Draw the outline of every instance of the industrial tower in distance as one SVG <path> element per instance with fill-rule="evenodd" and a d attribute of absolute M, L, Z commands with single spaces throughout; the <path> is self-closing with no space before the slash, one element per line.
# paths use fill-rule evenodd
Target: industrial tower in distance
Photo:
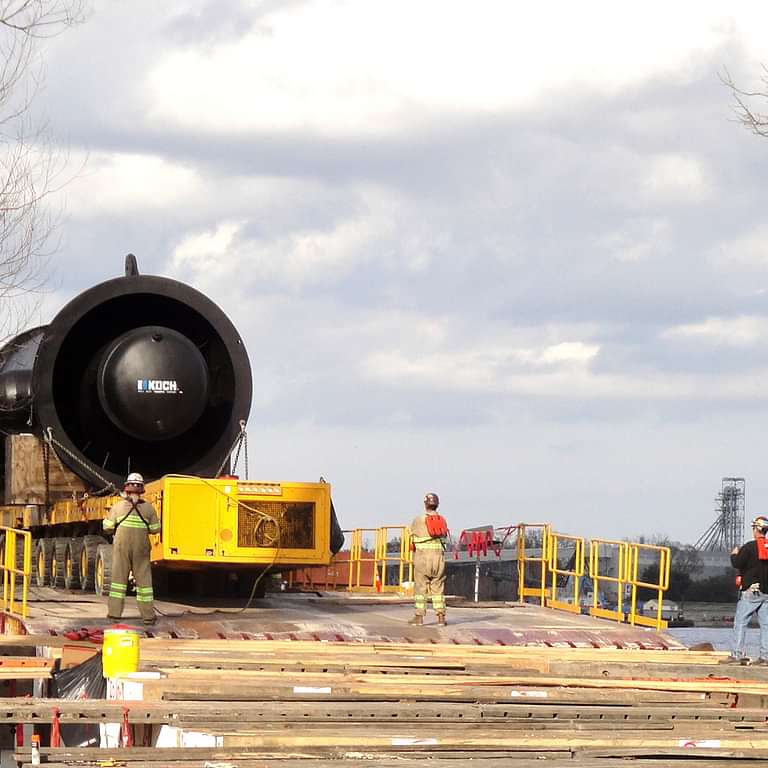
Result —
<path fill-rule="evenodd" d="M 722 480 L 722 488 L 716 498 L 716 518 L 713 523 L 694 545 L 697 549 L 705 551 L 722 551 L 729 552 L 735 547 L 741 546 L 744 540 L 745 510 L 745 478 L 725 477 Z"/>

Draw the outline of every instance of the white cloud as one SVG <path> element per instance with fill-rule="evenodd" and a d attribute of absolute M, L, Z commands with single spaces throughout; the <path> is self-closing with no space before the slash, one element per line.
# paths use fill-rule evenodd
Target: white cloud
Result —
<path fill-rule="evenodd" d="M 646 3 L 633 9 L 605 0 L 574 4 L 550 1 L 524 5 L 492 0 L 470 6 L 429 0 L 421 2 L 360 0 L 316 0 L 297 7 L 290 4 L 264 16 L 260 25 L 242 38 L 205 49 L 186 48 L 169 51 L 150 72 L 150 119 L 158 124 L 168 122 L 206 132 L 311 131 L 336 134 L 393 132 L 416 126 L 434 111 L 453 113 L 511 110 L 549 102 L 554 94 L 581 88 L 611 94 L 662 75 L 684 81 L 696 72 L 697 55 L 727 42 L 735 28 L 759 21 L 760 7 L 740 8 L 739 21 L 724 15 L 717 3 Z"/>
<path fill-rule="evenodd" d="M 226 258 L 236 237 L 242 226 L 242 222 L 223 222 L 214 229 L 193 234 L 184 238 L 175 248 L 172 257 L 172 266 L 175 271 L 189 269 L 197 273 L 204 273 L 222 268 L 222 260 Z"/>
<path fill-rule="evenodd" d="M 223 218 L 211 227 L 187 234 L 174 250 L 170 266 L 175 276 L 208 286 L 217 276 L 208 269 L 213 262 L 218 265 L 217 273 L 241 274 L 245 282 L 259 281 L 276 289 L 291 291 L 309 284 L 334 284 L 361 266 L 375 262 L 380 268 L 390 263 L 394 269 L 420 273 L 430 267 L 445 235 L 429 230 L 421 219 L 415 220 L 408 199 L 373 185 L 352 186 L 340 193 L 301 182 L 273 184 L 271 179 L 250 179 L 223 188 L 220 196 L 234 202 L 247 198 L 248 204 L 240 209 L 248 214 L 239 219 Z M 320 223 L 307 223 L 301 215 L 307 200 L 313 200 L 323 215 Z M 285 220 L 262 228 L 261 222 L 268 221 L 274 215 Z"/>
<path fill-rule="evenodd" d="M 662 338 L 673 339 L 697 339 L 719 345 L 737 347 L 748 347 L 768 339 L 768 317 L 760 316 L 740 316 L 731 318 L 711 317 L 699 323 L 685 324 L 666 329 L 662 333 Z"/>
<path fill-rule="evenodd" d="M 191 168 L 154 155 L 126 153 L 96 153 L 86 157 L 81 155 L 72 157 L 69 164 L 71 169 L 83 168 L 65 188 L 68 209 L 74 217 L 84 217 L 150 209 L 155 211 L 177 205 L 203 194 L 203 185 L 199 173 Z"/>
<path fill-rule="evenodd" d="M 214 269 L 219 273 L 239 274 L 249 282 L 262 280 L 288 289 L 308 283 L 333 281 L 355 265 L 368 258 L 366 247 L 380 237 L 387 237 L 391 234 L 388 224 L 375 216 L 345 220 L 328 230 L 306 230 L 264 239 L 250 238 L 244 235 L 244 222 L 223 221 L 213 229 L 192 234 L 184 238 L 174 250 L 171 265 L 175 274 L 192 273 L 195 280 L 206 282 Z"/>
<path fill-rule="evenodd" d="M 645 193 L 652 201 L 696 203 L 709 199 L 712 194 L 712 184 L 708 174 L 701 160 L 691 155 L 665 154 L 643 159 L 648 166 L 642 186 Z"/>
<path fill-rule="evenodd" d="M 586 344 L 582 342 L 563 342 L 558 344 L 546 347 L 539 352 L 535 353 L 535 363 L 546 365 L 556 363 L 574 363 L 583 364 L 587 363 L 596 357 L 599 351 L 600 347 L 594 344 Z"/>
<path fill-rule="evenodd" d="M 541 364 L 548 356 L 546 348 L 531 357 L 529 349 L 520 354 L 513 351 L 502 352 L 491 348 L 411 356 L 396 350 L 370 354 L 363 362 L 363 374 L 369 379 L 407 389 L 423 389 L 471 394 L 497 394 L 564 399 L 590 399 L 695 400 L 701 398 L 749 398 L 763 400 L 767 394 L 763 383 L 768 371 L 759 371 L 752 376 L 714 374 L 704 379 L 695 375 L 654 372 L 647 375 L 603 374 L 592 371 L 584 358 L 590 359 L 594 356 L 588 346 L 574 358 L 568 357 L 566 364 L 548 369 Z M 510 369 L 507 364 L 511 358 L 526 361 L 532 358 L 537 361 L 526 370 Z"/>
<path fill-rule="evenodd" d="M 580 342 L 566 342 L 538 347 L 515 347 L 497 342 L 473 345 L 451 350 L 415 353 L 406 353 L 400 350 L 385 350 L 374 352 L 363 360 L 363 372 L 366 377 L 410 385 L 428 384 L 439 389 L 478 391 L 506 391 L 517 388 L 527 380 L 552 382 L 563 381 L 586 370 L 599 351 L 599 345 Z"/>
<path fill-rule="evenodd" d="M 646 261 L 653 258 L 666 255 L 669 251 L 669 234 L 670 228 L 668 220 L 652 218 L 639 220 L 630 218 L 622 221 L 623 229 L 612 231 L 597 239 L 597 245 L 600 250 L 608 253 L 611 258 L 624 263 L 633 263 Z"/>
<path fill-rule="evenodd" d="M 725 242 L 718 246 L 711 259 L 716 266 L 729 269 L 741 267 L 756 267 L 761 268 L 768 264 L 768 227 L 761 225 L 751 232 L 741 237 Z"/>

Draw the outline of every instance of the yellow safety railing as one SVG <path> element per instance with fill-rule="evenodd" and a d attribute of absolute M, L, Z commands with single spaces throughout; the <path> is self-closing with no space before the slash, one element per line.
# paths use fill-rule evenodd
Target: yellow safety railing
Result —
<path fill-rule="evenodd" d="M 376 528 L 360 528 L 343 531 L 348 547 L 342 549 L 332 557 L 328 566 L 314 566 L 292 569 L 287 575 L 288 588 L 339 590 L 354 592 L 411 592 L 413 582 L 413 558 L 410 550 L 411 532 L 407 526 L 399 525 Z"/>
<path fill-rule="evenodd" d="M 403 591 L 403 584 L 413 582 L 413 572 L 412 555 L 410 551 L 411 535 L 409 527 L 400 525 L 365 529 L 361 528 L 352 530 L 348 565 L 349 573 L 347 591 L 361 591 L 394 592 Z M 399 537 L 399 545 L 395 551 L 389 551 L 390 543 Z M 366 538 L 373 538 L 373 548 L 368 548 L 364 546 Z"/>
<path fill-rule="evenodd" d="M 575 613 L 581 613 L 580 598 L 580 581 L 584 573 L 584 538 L 553 532 L 549 536 L 548 552 L 549 556 L 548 565 L 551 577 L 550 595 L 545 602 L 547 606 Z M 572 549 L 568 565 L 561 567 L 558 560 L 561 544 L 568 544 Z M 571 599 L 562 600 L 558 598 L 558 590 L 567 590 L 570 582 L 572 594 Z M 565 582 L 564 587 L 559 584 L 560 580 Z"/>
<path fill-rule="evenodd" d="M 593 592 L 592 606 L 589 611 L 590 615 L 602 618 L 614 619 L 619 622 L 623 622 L 625 618 L 623 607 L 624 592 L 628 577 L 627 567 L 629 563 L 629 542 L 606 539 L 591 539 L 589 550 L 589 576 L 592 582 Z M 599 605 L 599 597 L 601 593 L 605 594 L 609 591 L 600 587 L 605 584 L 613 584 L 616 594 L 616 609 L 612 610 Z M 614 560 L 610 557 L 601 557 L 607 549 L 615 556 L 616 574 L 601 573 L 600 568 L 601 559 Z"/>
<path fill-rule="evenodd" d="M 4 611 L 19 614 L 25 619 L 27 615 L 27 599 L 31 569 L 31 532 L 8 527 L 0 526 L 4 540 L 4 548 L 2 562 L 0 566 L 3 571 L 3 597 Z M 21 611 L 17 610 L 16 586 L 19 579 L 21 591 Z"/>
<path fill-rule="evenodd" d="M 348 591 L 374 588 L 377 566 L 376 560 L 377 550 L 378 529 L 372 528 L 357 528 L 352 531 L 349 561 Z M 374 535 L 374 549 L 365 547 L 365 533 Z M 371 584 L 367 583 L 368 579 L 362 579 L 368 569 L 363 567 L 365 563 L 371 563 Z"/>
<path fill-rule="evenodd" d="M 376 545 L 376 558 L 374 590 L 385 592 L 397 592 L 402 591 L 404 582 L 413 583 L 413 566 L 412 555 L 410 551 L 411 533 L 407 526 L 384 526 L 377 530 Z M 389 552 L 389 542 L 399 538 L 399 547 L 397 551 Z M 389 573 L 394 573 L 396 579 L 393 583 L 389 583 Z M 394 568 L 388 568 L 391 564 Z"/>
<path fill-rule="evenodd" d="M 517 526 L 518 534 L 517 560 L 518 564 L 518 589 L 519 599 L 522 603 L 526 597 L 533 597 L 538 599 L 540 605 L 544 606 L 546 601 L 547 585 L 548 548 L 551 531 L 549 524 L 526 524 L 522 523 Z M 531 570 L 539 570 L 534 579 L 539 583 L 534 586 L 527 586 L 527 578 Z M 531 550 L 539 549 L 541 553 L 537 556 L 528 554 Z M 540 547 L 534 546 L 538 539 Z"/>
<path fill-rule="evenodd" d="M 668 627 L 668 622 L 662 618 L 664 593 L 669 587 L 671 560 L 671 552 L 670 547 L 631 543 L 628 548 L 627 579 L 631 589 L 631 605 L 628 620 L 630 624 L 654 627 L 658 630 Z M 651 618 L 637 613 L 637 594 L 638 588 L 643 588 L 655 590 L 657 594 L 657 603 L 656 618 Z M 658 569 L 659 577 L 657 583 L 650 583 L 641 580 L 638 575 L 640 557 L 642 553 L 658 559 Z"/>
<path fill-rule="evenodd" d="M 671 548 L 604 539 L 592 539 L 589 543 L 588 575 L 592 582 L 593 593 L 588 612 L 593 616 L 663 629 L 668 623 L 662 618 L 664 594 L 669 586 Z M 581 612 L 581 583 L 585 573 L 585 538 L 551 531 L 550 524 L 520 524 L 504 528 L 504 541 L 517 539 L 518 596 L 521 603 L 527 598 L 535 598 L 540 605 L 576 613 Z M 349 550 L 340 552 L 322 575 L 321 581 L 313 580 L 312 585 L 325 582 L 326 587 L 365 592 L 404 592 L 404 585 L 413 583 L 413 556 L 410 550 L 411 533 L 408 527 L 400 525 L 353 529 L 345 532 L 350 543 Z M 656 591 L 658 602 L 655 618 L 637 613 L 639 589 Z M 641 558 L 644 566 L 659 564 L 659 582 L 650 583 L 640 577 Z M 477 553 L 477 559 L 499 557 L 503 548 L 494 537 L 492 545 Z M 616 607 L 609 609 L 600 604 L 600 596 L 615 591 Z M 603 564 L 607 561 L 616 563 L 609 573 Z M 629 611 L 625 610 L 626 601 L 630 602 Z M 390 547 L 398 539 L 398 547 Z"/>

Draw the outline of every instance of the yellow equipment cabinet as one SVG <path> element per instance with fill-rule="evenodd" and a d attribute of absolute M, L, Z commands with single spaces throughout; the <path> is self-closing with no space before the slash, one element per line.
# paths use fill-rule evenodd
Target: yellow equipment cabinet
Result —
<path fill-rule="evenodd" d="M 162 532 L 154 541 L 151 555 L 153 562 L 173 567 L 216 563 L 240 566 L 301 565 L 328 564 L 330 560 L 331 512 L 330 484 L 324 483 L 285 483 L 242 481 L 235 479 L 207 479 L 179 476 L 167 476 L 148 486 L 147 500 L 153 500 L 161 516 Z"/>

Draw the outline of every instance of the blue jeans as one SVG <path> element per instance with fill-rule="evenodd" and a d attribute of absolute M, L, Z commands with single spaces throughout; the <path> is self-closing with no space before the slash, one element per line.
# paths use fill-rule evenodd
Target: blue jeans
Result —
<path fill-rule="evenodd" d="M 760 629 L 760 658 L 768 660 L 768 595 L 761 592 L 754 593 L 747 590 L 742 592 L 736 607 L 733 626 L 733 637 L 732 656 L 739 658 L 744 658 L 745 635 L 747 627 L 752 616 L 757 613 Z"/>

